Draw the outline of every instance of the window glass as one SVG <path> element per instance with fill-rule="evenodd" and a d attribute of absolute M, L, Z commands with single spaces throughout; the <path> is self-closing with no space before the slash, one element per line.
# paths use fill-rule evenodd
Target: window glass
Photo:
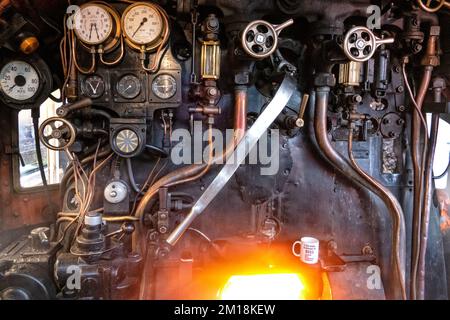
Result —
<path fill-rule="evenodd" d="M 31 110 L 23 110 L 19 112 L 18 126 L 19 140 L 19 149 L 23 162 L 22 164 L 19 158 L 20 186 L 23 188 L 28 188 L 43 186 L 36 153 L 33 123 L 31 114 Z M 67 159 L 64 152 L 53 151 L 48 149 L 41 144 L 41 152 L 44 166 L 44 170 L 48 184 L 55 184 L 59 183 L 62 177 L 64 169 L 67 164 Z M 39 122 L 40 124 L 48 118 L 56 115 L 56 109 L 61 105 L 48 98 L 40 107 L 40 117 Z M 58 92 L 53 95 L 59 96 Z"/>

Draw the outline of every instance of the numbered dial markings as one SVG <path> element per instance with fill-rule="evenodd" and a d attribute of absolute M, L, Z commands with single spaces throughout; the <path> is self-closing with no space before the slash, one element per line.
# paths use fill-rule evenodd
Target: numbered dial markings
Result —
<path fill-rule="evenodd" d="M 105 84 L 101 76 L 94 75 L 90 76 L 85 79 L 83 89 L 83 93 L 87 96 L 91 98 L 98 98 L 102 96 L 105 90 Z"/>
<path fill-rule="evenodd" d="M 139 78 L 133 75 L 126 75 L 121 78 L 117 84 L 117 91 L 120 96 L 126 99 L 131 99 L 135 98 L 140 94 L 141 90 L 141 83 Z"/>
<path fill-rule="evenodd" d="M 74 24 L 76 35 L 82 42 L 93 45 L 99 44 L 105 42 L 111 34 L 113 29 L 113 19 L 106 9 L 96 5 L 89 5 L 81 8 L 75 15 L 74 20 Z"/>
<path fill-rule="evenodd" d="M 123 20 L 123 27 L 125 35 L 129 40 L 138 45 L 147 45 L 155 42 L 161 34 L 163 29 L 162 17 L 158 11 L 152 6 L 144 4 L 140 4 L 132 7 L 125 13 Z"/>
<path fill-rule="evenodd" d="M 152 84 L 152 91 L 158 98 L 163 99 L 169 99 L 173 97 L 176 93 L 177 91 L 177 85 L 176 80 L 173 76 L 166 74 L 165 74 L 157 76 L 153 81 Z"/>
<path fill-rule="evenodd" d="M 35 68 L 25 61 L 11 61 L 2 68 L 0 72 L 0 87 L 6 96 L 17 101 L 24 101 L 33 98 L 37 93 L 39 88 L 40 82 L 39 76 Z"/>

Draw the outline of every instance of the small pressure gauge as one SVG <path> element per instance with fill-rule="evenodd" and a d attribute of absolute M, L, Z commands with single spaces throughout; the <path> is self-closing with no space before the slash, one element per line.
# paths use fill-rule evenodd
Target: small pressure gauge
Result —
<path fill-rule="evenodd" d="M 171 98 L 176 94 L 177 90 L 177 84 L 176 79 L 171 75 L 167 74 L 163 74 L 158 76 L 153 80 L 152 85 L 152 91 L 154 95 L 161 99 L 166 100 Z"/>
<path fill-rule="evenodd" d="M 82 89 L 84 95 L 91 98 L 95 99 L 101 97 L 103 94 L 105 90 L 105 85 L 104 81 L 102 77 L 97 75 L 91 75 L 93 76 L 88 76 L 84 81 Z"/>
<path fill-rule="evenodd" d="M 140 93 L 141 91 L 141 83 L 139 78 L 134 75 L 125 75 L 118 81 L 117 86 L 117 91 L 120 96 L 126 99 L 133 99 L 137 97 Z"/>
<path fill-rule="evenodd" d="M 40 79 L 37 71 L 32 65 L 24 61 L 16 60 L 15 61 L 11 61 L 4 65 L 0 72 L 0 88 L 6 97 L 19 102 L 31 99 L 37 95 L 40 84 Z"/>

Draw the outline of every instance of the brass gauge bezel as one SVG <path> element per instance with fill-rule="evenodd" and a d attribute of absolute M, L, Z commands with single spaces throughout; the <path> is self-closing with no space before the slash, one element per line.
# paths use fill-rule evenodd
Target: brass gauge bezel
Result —
<path fill-rule="evenodd" d="M 127 45 L 136 50 L 143 52 L 151 52 L 160 46 L 165 45 L 164 40 L 164 34 L 168 31 L 169 27 L 168 22 L 168 18 L 165 10 L 158 5 L 153 3 L 141 2 L 136 2 L 126 8 L 122 15 L 121 20 L 122 27 L 123 32 L 123 36 Z M 140 44 L 135 42 L 129 34 L 128 36 L 125 25 L 126 23 L 126 18 L 130 11 L 134 8 L 139 6 L 145 6 L 150 8 L 155 11 L 159 15 L 159 19 L 162 25 L 160 34 L 150 43 Z"/>
<path fill-rule="evenodd" d="M 88 51 L 90 51 L 93 47 L 97 48 L 102 46 L 103 52 L 107 53 L 113 51 L 117 46 L 120 42 L 120 38 L 122 33 L 121 24 L 121 20 L 119 15 L 115 9 L 106 4 L 97 2 L 89 2 L 80 6 L 80 10 L 84 10 L 82 9 L 89 6 L 95 6 L 99 7 L 103 9 L 111 16 L 112 22 L 111 30 L 106 40 L 102 42 L 90 42 L 82 40 L 78 34 L 78 30 L 74 27 L 74 31 L 78 41 L 82 46 L 82 47 Z"/>

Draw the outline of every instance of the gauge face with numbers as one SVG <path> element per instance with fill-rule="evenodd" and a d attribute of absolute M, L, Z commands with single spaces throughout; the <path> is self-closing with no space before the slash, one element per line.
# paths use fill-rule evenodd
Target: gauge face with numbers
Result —
<path fill-rule="evenodd" d="M 172 76 L 168 74 L 158 75 L 153 81 L 152 84 L 152 91 L 158 98 L 163 99 L 169 99 L 173 97 L 176 93 L 177 91 L 177 86 L 176 79 Z"/>
<path fill-rule="evenodd" d="M 155 7 L 150 4 L 140 3 L 139 4 L 130 6 L 124 13 L 123 20 L 123 27 L 124 35 L 132 42 L 137 45 L 147 45 L 152 43 L 159 38 L 163 30 L 163 21 L 161 15 Z"/>
<path fill-rule="evenodd" d="M 37 94 L 40 83 L 39 75 L 34 67 L 25 61 L 16 60 L 18 61 L 12 61 L 3 66 L 0 72 L 0 88 L 7 97 L 19 101 L 23 101 L 31 99 Z"/>
<path fill-rule="evenodd" d="M 107 40 L 113 31 L 113 19 L 106 9 L 105 10 L 102 6 L 90 4 L 82 7 L 75 13 L 74 24 L 75 32 L 79 40 L 87 44 L 94 45 L 101 44 Z"/>

